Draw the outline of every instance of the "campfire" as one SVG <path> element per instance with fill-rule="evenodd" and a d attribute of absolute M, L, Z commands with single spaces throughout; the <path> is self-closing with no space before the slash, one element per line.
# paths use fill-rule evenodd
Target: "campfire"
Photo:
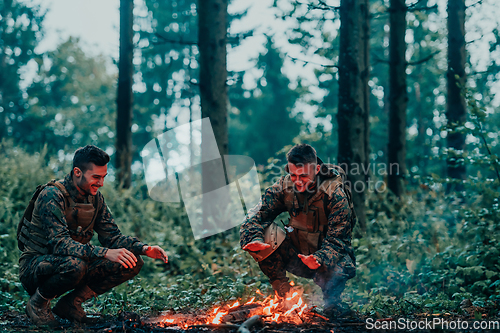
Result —
<path fill-rule="evenodd" d="M 312 317 L 320 317 L 328 321 L 328 319 L 314 312 L 314 306 L 309 308 L 302 298 L 302 290 L 293 287 L 289 294 L 283 299 L 279 299 L 277 295 L 268 296 L 266 297 L 258 289 L 255 296 L 245 301 L 239 300 L 222 306 L 216 307 L 202 314 L 195 315 L 177 314 L 169 315 L 165 314 L 156 319 L 155 322 L 163 327 L 170 326 L 175 326 L 181 328 L 186 328 L 195 326 L 200 327 L 209 327 L 226 326 L 235 323 L 240 323 L 250 318 L 255 318 L 270 323 L 285 323 L 302 324 Z"/>

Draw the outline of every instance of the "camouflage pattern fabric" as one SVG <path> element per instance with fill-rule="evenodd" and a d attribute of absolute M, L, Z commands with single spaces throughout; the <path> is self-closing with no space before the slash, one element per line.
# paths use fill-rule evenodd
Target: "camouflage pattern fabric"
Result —
<path fill-rule="evenodd" d="M 21 282 L 23 286 L 30 295 L 34 294 L 38 287 L 41 294 L 48 298 L 58 297 L 68 291 L 86 285 L 96 293 L 103 294 L 118 285 L 136 276 L 140 271 L 144 263 L 140 256 L 136 256 L 138 260 L 135 267 L 131 268 L 126 268 L 120 264 L 112 262 L 106 259 L 93 259 L 88 261 L 72 256 L 43 255 L 34 257 L 21 268 Z"/>
<path fill-rule="evenodd" d="M 320 264 L 332 270 L 337 264 L 350 266 L 345 268 L 350 272 L 350 278 L 354 276 L 355 268 L 355 261 L 354 252 L 351 243 L 352 232 L 351 227 L 352 214 L 348 202 L 347 198 L 342 188 L 338 187 L 332 195 L 331 198 L 327 198 L 327 206 L 328 227 L 319 250 L 312 254 Z M 284 199 L 284 189 L 283 182 L 285 177 L 281 177 L 277 182 L 266 190 L 261 199 L 262 206 L 258 210 L 258 206 L 254 207 L 248 214 L 240 229 L 240 244 L 242 248 L 249 243 L 255 240 L 264 241 L 263 230 L 280 214 L 287 211 Z M 347 255 L 351 260 L 343 260 Z"/>
<path fill-rule="evenodd" d="M 312 278 L 322 289 L 326 296 L 330 293 L 329 299 L 339 296 L 344 288 L 345 280 L 355 277 L 355 261 L 354 252 L 351 244 L 352 230 L 351 221 L 353 217 L 346 195 L 342 187 L 338 187 L 330 197 L 323 198 L 326 202 L 326 209 L 325 213 L 328 219 L 328 226 L 319 249 L 312 254 L 321 265 L 317 270 L 310 270 L 297 256 L 300 252 L 293 246 L 289 237 L 270 257 L 259 263 L 262 270 L 270 279 L 271 283 L 278 280 L 287 281 L 285 271 L 308 278 Z M 286 176 L 283 176 L 274 184 L 265 191 L 261 199 L 261 207 L 257 206 L 250 210 L 240 229 L 240 242 L 241 248 L 253 241 L 264 241 L 263 232 L 279 214 L 287 211 L 284 199 L 284 180 Z M 333 290 L 339 288 L 340 292 Z M 328 303 L 327 297 L 324 301 Z"/>
<path fill-rule="evenodd" d="M 284 282 L 288 282 L 287 271 L 297 276 L 313 279 L 316 284 L 322 289 L 325 303 L 325 306 L 334 305 L 340 302 L 340 296 L 344 289 L 346 281 L 350 278 L 354 276 L 352 268 L 354 266 L 349 256 L 344 257 L 341 262 L 332 269 L 328 269 L 326 266 L 322 266 L 315 270 L 308 268 L 301 260 L 298 256 L 299 252 L 293 245 L 289 237 L 287 237 L 280 247 L 267 258 L 260 262 L 259 266 L 264 274 L 269 278 L 270 282 L 274 285 L 277 281 Z"/>
<path fill-rule="evenodd" d="M 44 255 L 36 250 L 27 246 L 20 257 L 20 278 L 28 292 L 32 291 L 33 286 L 40 287 L 48 281 L 50 286 L 44 296 L 49 297 L 49 294 L 60 295 L 70 289 L 74 288 L 75 282 L 75 276 L 83 272 L 85 276 L 93 277 L 92 272 L 98 275 L 107 272 L 114 274 L 128 276 L 124 272 L 118 273 L 120 264 L 116 266 L 104 258 L 107 248 L 126 248 L 135 254 L 139 259 L 144 243 L 140 242 L 137 238 L 123 235 L 114 221 L 111 213 L 105 202 L 101 193 L 97 192 L 96 199 L 100 208 L 95 221 L 93 231 L 97 232 L 99 241 L 102 246 L 95 246 L 88 243 L 82 244 L 72 239 L 65 216 L 66 201 L 62 192 L 54 186 L 47 186 L 40 194 L 35 204 L 33 215 L 33 219 L 39 219 L 47 241 L 48 254 Z M 63 183 L 72 200 L 78 203 L 90 201 L 79 193 L 72 181 L 70 173 L 64 178 Z M 120 280 L 120 278 L 100 277 L 104 289 L 109 290 L 106 279 L 110 278 L 111 285 Z M 98 264 L 97 258 L 104 263 Z M 92 289 L 97 293 L 100 289 L 96 286 L 97 290 Z M 143 265 L 137 265 L 138 269 Z M 56 290 L 59 284 L 60 289 Z"/>

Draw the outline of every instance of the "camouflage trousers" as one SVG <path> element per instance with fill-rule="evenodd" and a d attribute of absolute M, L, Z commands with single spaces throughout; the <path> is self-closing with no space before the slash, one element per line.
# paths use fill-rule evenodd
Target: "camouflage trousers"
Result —
<path fill-rule="evenodd" d="M 106 259 L 97 259 L 88 261 L 72 256 L 46 255 L 41 255 L 20 262 L 20 281 L 27 292 L 32 296 L 39 287 L 39 292 L 45 297 L 50 298 L 57 297 L 70 290 L 85 286 L 86 285 L 98 295 L 106 292 L 118 285 L 136 276 L 140 271 L 144 263 L 140 256 L 136 256 L 137 260 L 136 266 L 132 268 L 125 268 L 121 264 L 110 261 Z"/>
<path fill-rule="evenodd" d="M 355 276 L 355 267 L 351 258 L 346 255 L 333 267 L 327 267 L 323 265 L 317 269 L 313 270 L 306 266 L 298 256 L 299 252 L 288 236 L 279 247 L 279 248 L 268 257 L 259 263 L 261 270 L 269 279 L 273 287 L 289 280 L 286 275 L 287 271 L 297 276 L 312 279 L 322 289 L 325 306 L 333 305 L 340 301 L 341 294 L 345 288 L 346 281 Z"/>

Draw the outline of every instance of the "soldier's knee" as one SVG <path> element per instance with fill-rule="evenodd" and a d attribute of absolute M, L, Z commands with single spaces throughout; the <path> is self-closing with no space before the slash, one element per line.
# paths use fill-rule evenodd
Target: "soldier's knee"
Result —
<path fill-rule="evenodd" d="M 61 273 L 67 278 L 73 281 L 78 282 L 87 274 L 88 267 L 88 263 L 84 260 L 76 257 L 68 257 L 65 261 L 62 268 L 63 268 Z"/>
<path fill-rule="evenodd" d="M 140 255 L 139 257 L 139 255 L 136 256 L 137 260 L 136 265 L 132 268 L 125 270 L 127 271 L 126 273 L 129 278 L 133 278 L 134 276 L 138 275 L 144 264 L 144 262 Z"/>

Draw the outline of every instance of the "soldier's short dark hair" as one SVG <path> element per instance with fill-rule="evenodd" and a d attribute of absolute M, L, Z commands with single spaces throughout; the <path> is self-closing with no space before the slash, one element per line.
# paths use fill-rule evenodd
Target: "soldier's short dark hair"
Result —
<path fill-rule="evenodd" d="M 307 144 L 297 144 L 289 150 L 286 156 L 288 162 L 297 165 L 303 165 L 311 163 L 317 163 L 317 157 L 316 150 L 311 146 Z"/>
<path fill-rule="evenodd" d="M 84 173 L 89 168 L 89 164 L 93 163 L 98 166 L 103 166 L 107 164 L 110 160 L 109 156 L 106 152 L 99 148 L 93 145 L 87 145 L 76 150 L 74 155 L 73 162 L 73 168 L 77 167 Z"/>

